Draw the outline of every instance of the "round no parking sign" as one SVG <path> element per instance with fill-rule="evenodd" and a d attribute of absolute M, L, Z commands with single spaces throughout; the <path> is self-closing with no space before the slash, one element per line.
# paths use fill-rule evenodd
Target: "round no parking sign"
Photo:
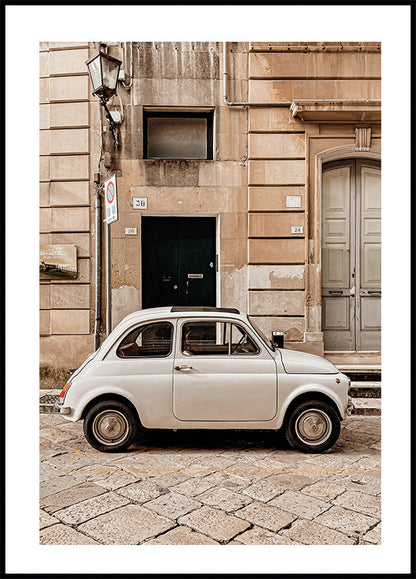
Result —
<path fill-rule="evenodd" d="M 112 181 L 110 181 L 107 186 L 106 197 L 107 195 L 107 201 L 110 205 L 113 201 L 115 196 L 115 192 L 114 185 Z"/>
<path fill-rule="evenodd" d="M 111 223 L 118 220 L 117 196 L 116 179 L 115 173 L 112 177 L 105 181 L 104 187 L 105 193 L 105 200 L 106 216 L 105 220 L 107 224 Z"/>

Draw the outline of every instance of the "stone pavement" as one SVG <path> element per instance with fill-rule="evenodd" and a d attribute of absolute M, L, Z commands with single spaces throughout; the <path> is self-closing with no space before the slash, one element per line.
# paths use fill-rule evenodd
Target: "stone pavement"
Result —
<path fill-rule="evenodd" d="M 343 422 L 340 439 L 332 449 L 324 454 L 307 455 L 287 448 L 281 436 L 272 432 L 214 431 L 147 431 L 129 452 L 115 454 L 99 453 L 87 444 L 82 433 L 82 422 L 73 424 L 56 414 L 40 414 L 40 544 L 109 544 L 130 545 L 134 544 L 183 545 L 195 544 L 262 545 L 327 544 L 332 545 L 381 544 L 381 480 L 380 461 L 381 447 L 380 416 L 352 416 Z"/>

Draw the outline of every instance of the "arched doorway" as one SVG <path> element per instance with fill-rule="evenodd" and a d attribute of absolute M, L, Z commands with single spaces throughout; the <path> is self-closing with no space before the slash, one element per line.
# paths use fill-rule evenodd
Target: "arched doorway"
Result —
<path fill-rule="evenodd" d="M 322 306 L 322 326 L 324 337 L 324 347 L 326 351 L 379 351 L 381 340 L 381 174 L 379 161 L 360 158 L 325 163 L 322 167 L 321 238 Z"/>

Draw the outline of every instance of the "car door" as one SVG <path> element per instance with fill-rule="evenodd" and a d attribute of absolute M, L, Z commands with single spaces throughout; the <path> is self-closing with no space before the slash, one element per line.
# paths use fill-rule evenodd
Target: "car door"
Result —
<path fill-rule="evenodd" d="M 277 405 L 277 382 L 276 363 L 271 354 L 259 342 L 247 326 L 240 321 L 221 319 L 181 319 L 178 328 L 174 366 L 173 409 L 174 414 L 179 420 L 196 422 L 213 421 L 235 422 L 250 421 L 269 421 L 275 416 Z"/>
<path fill-rule="evenodd" d="M 128 330 L 106 358 L 102 371 L 108 382 L 112 382 L 117 389 L 117 393 L 127 392 L 135 403 L 139 412 L 141 422 L 145 427 L 152 428 L 166 427 L 171 417 L 172 391 L 172 372 L 174 360 L 173 352 L 175 320 L 157 320 L 138 324 Z"/>

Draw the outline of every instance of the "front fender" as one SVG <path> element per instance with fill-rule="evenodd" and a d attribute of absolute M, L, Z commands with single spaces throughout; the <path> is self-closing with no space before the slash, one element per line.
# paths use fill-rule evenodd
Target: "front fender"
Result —
<path fill-rule="evenodd" d="M 278 408 L 279 406 L 278 417 L 276 427 L 280 428 L 284 421 L 288 407 L 297 398 L 303 394 L 307 394 L 312 399 L 315 392 L 325 396 L 335 404 L 342 419 L 345 418 L 346 412 L 346 407 L 347 399 L 342 391 L 338 392 L 335 392 L 332 386 L 330 387 L 324 384 L 320 384 L 310 381 L 312 382 L 304 383 L 295 388 L 292 388 L 286 392 L 283 385 L 282 391 L 279 387 L 279 393 Z"/>

